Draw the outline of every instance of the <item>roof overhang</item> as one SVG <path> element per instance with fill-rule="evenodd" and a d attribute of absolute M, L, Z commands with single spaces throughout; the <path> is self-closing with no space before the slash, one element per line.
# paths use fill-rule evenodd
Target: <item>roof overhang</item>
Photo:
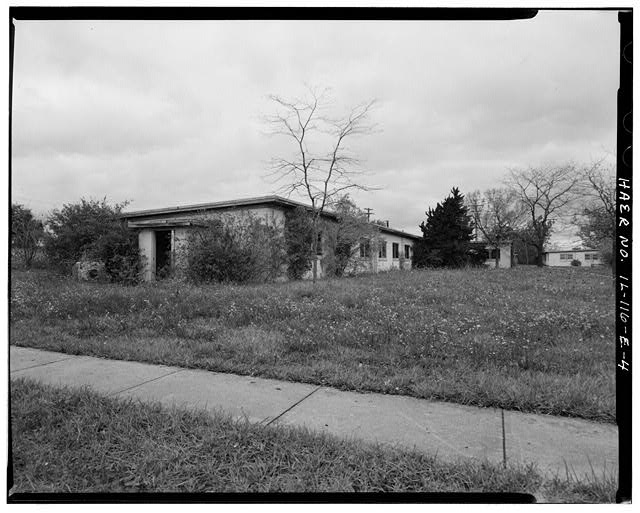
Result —
<path fill-rule="evenodd" d="M 312 207 L 303 203 L 273 195 L 259 197 L 227 201 L 196 204 L 182 206 L 126 212 L 121 213 L 122 219 L 131 219 L 133 218 L 181 214 L 186 213 L 201 213 L 218 210 L 227 210 L 236 208 L 255 207 L 278 206 L 284 208 L 296 208 L 301 207 L 311 211 Z M 331 218 L 337 218 L 337 215 L 332 212 L 324 211 L 323 216 Z"/>
<path fill-rule="evenodd" d="M 205 223 L 196 221 L 180 220 L 170 220 L 158 220 L 136 221 L 127 221 L 127 227 L 131 229 L 155 229 L 183 227 L 205 226 Z"/>

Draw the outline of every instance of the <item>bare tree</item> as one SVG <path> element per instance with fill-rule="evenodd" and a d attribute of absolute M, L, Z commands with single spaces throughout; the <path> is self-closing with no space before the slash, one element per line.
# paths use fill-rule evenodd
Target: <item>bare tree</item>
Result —
<path fill-rule="evenodd" d="M 582 186 L 583 196 L 587 203 L 580 215 L 576 217 L 575 222 L 579 228 L 579 234 L 584 243 L 590 247 L 600 249 L 603 260 L 610 260 L 615 274 L 615 259 L 612 258 L 615 250 L 616 206 L 615 171 L 614 169 L 603 164 L 603 160 L 599 160 L 583 170 L 582 174 L 584 182 Z"/>
<path fill-rule="evenodd" d="M 345 192 L 352 189 L 371 190 L 354 180 L 362 173 L 358 170 L 359 162 L 346 145 L 347 141 L 359 136 L 371 133 L 373 127 L 368 120 L 374 101 L 363 103 L 353 108 L 345 117 L 334 119 L 327 116 L 325 111 L 328 106 L 326 91 L 321 93 L 309 88 L 307 98 L 290 100 L 274 95 L 269 97 L 276 107 L 276 113 L 266 118 L 271 134 L 287 137 L 293 144 L 293 154 L 290 158 L 276 157 L 272 159 L 270 176 L 283 183 L 278 192 L 287 196 L 295 193 L 301 194 L 310 200 L 312 217 L 311 222 L 312 229 L 313 283 L 317 278 L 317 254 L 320 220 L 323 212 Z"/>
<path fill-rule="evenodd" d="M 469 206 L 469 210 L 473 218 L 476 232 L 479 230 L 486 242 L 497 249 L 503 243 L 512 239 L 522 223 L 525 212 L 514 190 L 503 188 L 493 188 L 482 193 L 475 191 L 467 195 L 466 201 Z M 498 251 L 495 251 L 495 267 L 499 268 L 499 260 Z"/>
<path fill-rule="evenodd" d="M 561 214 L 565 214 L 575 199 L 581 180 L 580 174 L 573 164 L 522 169 L 511 169 L 506 182 L 507 186 L 516 193 L 528 219 L 527 228 L 532 237 L 531 244 L 537 248 L 536 264 L 542 267 L 544 246 L 551 234 L 554 223 L 559 219 Z"/>

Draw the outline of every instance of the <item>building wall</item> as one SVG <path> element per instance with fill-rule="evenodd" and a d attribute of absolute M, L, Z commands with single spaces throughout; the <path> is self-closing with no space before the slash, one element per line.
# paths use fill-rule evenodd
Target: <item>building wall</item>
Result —
<path fill-rule="evenodd" d="M 172 221 L 177 222 L 190 221 L 195 222 L 200 221 L 204 222 L 215 219 L 237 219 L 239 220 L 248 216 L 253 216 L 261 218 L 270 223 L 284 223 L 285 215 L 283 209 L 272 207 L 255 207 L 251 206 L 249 207 L 220 209 L 218 210 L 200 213 L 196 212 L 178 212 L 137 218 L 131 221 L 148 221 L 152 220 L 159 221 L 166 221 L 169 226 Z"/>
<path fill-rule="evenodd" d="M 505 243 L 498 247 L 499 252 L 498 263 L 498 268 L 512 268 L 512 243 Z M 495 268 L 495 258 L 490 258 L 485 261 L 485 265 L 491 268 Z M 486 250 L 491 251 L 495 247 L 487 246 Z"/>
<path fill-rule="evenodd" d="M 398 235 L 383 232 L 381 235 L 381 244 L 386 245 L 386 257 L 380 256 L 380 247 L 377 251 L 372 247 L 372 270 L 375 272 L 388 271 L 394 269 L 402 269 L 406 270 L 411 269 L 412 265 L 413 249 L 413 240 L 411 239 L 402 237 Z M 393 252 L 393 243 L 398 244 L 398 256 L 394 259 Z M 405 245 L 409 245 L 409 254 L 407 259 L 405 253 Z"/>
<path fill-rule="evenodd" d="M 155 232 L 151 229 L 144 229 L 139 232 L 138 237 L 139 252 L 140 252 L 143 270 L 143 279 L 146 281 L 151 281 L 155 278 L 156 258 L 155 259 L 156 251 L 156 243 Z"/>
<path fill-rule="evenodd" d="M 186 250 L 190 231 L 194 228 L 172 226 L 172 223 L 189 221 L 190 222 L 205 222 L 217 219 L 225 221 L 233 220 L 240 221 L 247 219 L 251 216 L 265 220 L 268 224 L 284 227 L 285 215 L 282 209 L 271 207 L 244 207 L 240 209 L 236 208 L 222 209 L 213 212 L 193 213 L 180 212 L 151 216 L 147 218 L 136 218 L 136 222 L 154 221 L 168 224 L 166 228 L 142 228 L 138 235 L 139 249 L 143 257 L 143 276 L 145 281 L 151 281 L 155 279 L 156 267 L 156 231 L 165 230 L 171 230 L 171 259 L 173 271 L 179 276 L 186 266 Z"/>
<path fill-rule="evenodd" d="M 544 265 L 559 267 L 570 267 L 573 259 L 580 261 L 582 266 L 586 266 L 601 265 L 601 261 L 597 251 L 567 251 L 565 252 L 552 252 L 544 254 Z M 597 257 L 594 261 L 593 254 Z M 587 254 L 592 257 L 588 259 Z"/>
<path fill-rule="evenodd" d="M 381 232 L 377 241 L 371 241 L 369 248 L 369 256 L 363 256 L 360 247 L 356 248 L 356 255 L 351 268 L 347 270 L 351 273 L 374 272 L 382 272 L 397 269 L 408 270 L 412 268 L 413 246 L 415 240 L 399 235 L 385 232 Z M 393 250 L 394 244 L 397 244 L 398 252 L 395 258 Z M 409 246 L 408 255 L 406 255 L 405 246 Z M 386 252 L 382 252 L 382 247 L 386 248 Z"/>
<path fill-rule="evenodd" d="M 285 210 L 277 207 L 242 207 L 199 213 L 188 213 L 180 212 L 136 218 L 135 222 L 141 223 L 150 222 L 156 223 L 156 227 L 142 228 L 139 234 L 139 247 L 144 259 L 144 279 L 148 281 L 155 279 L 156 263 L 156 232 L 162 230 L 171 230 L 171 260 L 173 272 L 178 275 L 186 268 L 187 248 L 190 232 L 195 228 L 189 227 L 176 227 L 175 222 L 204 222 L 215 219 L 240 221 L 251 216 L 264 219 L 267 223 L 273 226 L 285 227 Z M 353 265 L 347 272 L 351 273 L 387 271 L 393 269 L 411 269 L 411 261 L 413 254 L 413 239 L 390 233 L 380 232 L 380 239 L 386 246 L 386 257 L 380 257 L 377 243 L 372 243 L 370 256 L 361 258 L 357 250 Z M 326 277 L 328 260 L 330 250 L 324 247 L 321 255 L 318 255 L 318 278 Z M 398 244 L 398 256 L 393 258 L 393 243 Z M 312 277 L 311 269 L 303 278 L 308 279 Z M 409 246 L 408 257 L 405 251 L 405 246 Z M 327 220 L 330 224 L 335 221 Z M 161 226 L 166 223 L 166 228 Z"/>

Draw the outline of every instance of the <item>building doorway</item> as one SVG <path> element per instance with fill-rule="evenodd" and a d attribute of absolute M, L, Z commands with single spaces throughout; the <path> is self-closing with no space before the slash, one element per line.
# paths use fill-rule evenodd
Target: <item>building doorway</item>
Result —
<path fill-rule="evenodd" d="M 155 232 L 156 240 L 156 266 L 155 273 L 158 280 L 169 276 L 171 272 L 171 252 L 172 230 L 160 230 Z"/>

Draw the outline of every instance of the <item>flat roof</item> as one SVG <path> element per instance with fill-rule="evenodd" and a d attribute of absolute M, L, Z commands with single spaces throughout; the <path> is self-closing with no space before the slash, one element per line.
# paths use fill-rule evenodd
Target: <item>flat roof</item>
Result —
<path fill-rule="evenodd" d="M 300 202 L 274 195 L 265 196 L 242 199 L 203 203 L 180 206 L 141 210 L 138 211 L 124 212 L 120 215 L 125 219 L 137 217 L 146 217 L 146 216 L 198 211 L 249 206 L 273 204 L 277 204 L 282 206 L 312 208 Z M 330 212 L 323 213 L 332 217 L 336 215 Z"/>
<path fill-rule="evenodd" d="M 310 210 L 312 207 L 303 203 L 293 200 L 275 195 L 268 195 L 259 197 L 188 205 L 162 208 L 141 210 L 121 213 L 121 217 L 125 219 L 132 219 L 141 217 L 156 216 L 171 214 L 195 212 L 240 207 L 244 207 L 266 205 L 275 205 L 293 208 L 300 207 Z M 396 229 L 376 224 L 380 231 L 416 240 L 422 237 Z M 323 212 L 323 216 L 337 219 L 337 214 L 329 210 Z"/>
<path fill-rule="evenodd" d="M 555 250 L 557 249 L 543 251 L 543 255 L 545 253 L 565 253 L 586 252 L 598 252 L 598 250 L 596 249 L 586 249 L 582 248 L 584 249 L 563 249 Z"/>

